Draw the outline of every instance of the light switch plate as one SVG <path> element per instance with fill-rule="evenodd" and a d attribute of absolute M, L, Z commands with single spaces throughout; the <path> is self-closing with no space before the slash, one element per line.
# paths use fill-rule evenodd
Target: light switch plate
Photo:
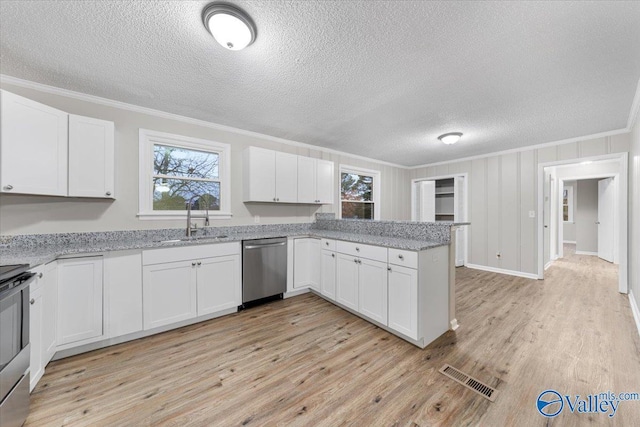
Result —
<path fill-rule="evenodd" d="M 529 211 L 529 218 L 535 218 L 536 214 L 535 216 L 535 211 Z"/>
<path fill-rule="evenodd" d="M 254 223 L 260 223 L 260 216 L 258 215 L 254 215 Z"/>

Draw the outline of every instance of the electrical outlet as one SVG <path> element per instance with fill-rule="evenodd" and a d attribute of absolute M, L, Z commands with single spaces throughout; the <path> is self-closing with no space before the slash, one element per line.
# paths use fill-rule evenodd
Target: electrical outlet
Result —
<path fill-rule="evenodd" d="M 496 252 L 496 257 L 497 259 L 501 259 L 501 252 Z"/>
<path fill-rule="evenodd" d="M 535 218 L 536 214 L 535 211 L 529 211 L 529 218 Z"/>
<path fill-rule="evenodd" d="M 260 216 L 258 215 L 254 215 L 254 223 L 260 223 Z"/>

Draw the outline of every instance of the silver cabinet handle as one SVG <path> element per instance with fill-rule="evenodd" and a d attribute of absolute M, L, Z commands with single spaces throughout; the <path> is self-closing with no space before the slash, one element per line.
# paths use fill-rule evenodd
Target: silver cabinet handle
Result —
<path fill-rule="evenodd" d="M 279 198 L 275 199 L 278 201 L 279 201 Z"/>
<path fill-rule="evenodd" d="M 390 273 L 392 270 L 392 269 L 389 265 L 387 269 Z"/>
<path fill-rule="evenodd" d="M 354 263 L 356 263 L 357 265 L 358 261 L 357 259 L 356 259 L 354 259 Z"/>
<path fill-rule="evenodd" d="M 600 224 L 600 221 L 598 221 L 594 222 L 598 225 Z"/>
<path fill-rule="evenodd" d="M 335 254 L 333 253 L 331 254 L 332 258 L 335 258 Z"/>
<path fill-rule="evenodd" d="M 355 248 L 358 253 L 360 250 L 360 249 L 361 248 L 357 247 Z"/>
<path fill-rule="evenodd" d="M 196 262 L 192 262 L 191 264 L 193 268 L 194 267 L 196 266 Z"/>
<path fill-rule="evenodd" d="M 43 273 L 39 273 L 38 275 L 38 279 L 39 277 L 40 279 L 43 277 Z"/>
<path fill-rule="evenodd" d="M 275 196 L 273 199 L 274 203 L 276 200 Z"/>
<path fill-rule="evenodd" d="M 401 254 L 399 254 L 398 257 L 400 260 L 404 260 L 404 256 Z"/>
<path fill-rule="evenodd" d="M 358 264 L 362 264 L 362 261 L 360 260 L 358 260 Z"/>
<path fill-rule="evenodd" d="M 202 262 L 198 261 L 200 262 L 197 262 L 197 265 L 200 266 L 202 265 Z"/>
<path fill-rule="evenodd" d="M 4 191 L 5 190 L 9 191 L 13 189 L 13 186 L 11 185 L 7 185 L 4 187 Z"/>
<path fill-rule="evenodd" d="M 326 246 L 329 246 L 329 242 L 325 242 Z"/>
<path fill-rule="evenodd" d="M 111 196 L 112 193 L 109 191 L 108 190 L 105 194 L 107 195 L 105 196 Z"/>
<path fill-rule="evenodd" d="M 30 299 L 30 303 L 32 306 L 35 302 L 35 299 L 33 298 Z"/>

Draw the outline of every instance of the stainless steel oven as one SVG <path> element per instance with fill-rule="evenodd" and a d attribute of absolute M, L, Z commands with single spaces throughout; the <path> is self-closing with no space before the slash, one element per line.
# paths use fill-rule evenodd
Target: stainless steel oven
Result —
<path fill-rule="evenodd" d="M 29 412 L 29 389 L 30 373 L 29 368 L 30 356 L 29 333 L 29 286 L 35 274 L 27 272 L 28 265 L 0 266 L 0 427 L 17 427 L 22 426 Z"/>

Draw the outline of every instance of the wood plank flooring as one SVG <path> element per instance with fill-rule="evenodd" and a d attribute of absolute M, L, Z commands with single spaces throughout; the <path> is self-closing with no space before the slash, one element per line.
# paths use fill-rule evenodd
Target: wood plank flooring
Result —
<path fill-rule="evenodd" d="M 559 260 L 548 270 L 544 282 L 461 268 L 457 269 L 458 331 L 447 333 L 423 351 L 311 294 L 280 301 L 229 316 L 51 363 L 31 398 L 31 411 L 26 426 L 232 426 L 236 425 L 329 426 L 343 425 L 376 426 L 482 425 L 486 426 L 607 425 L 631 426 L 640 419 L 640 402 L 622 402 L 613 418 L 597 414 L 571 414 L 566 408 L 557 418 L 546 420 L 534 407 L 539 393 L 550 388 L 572 395 L 605 392 L 640 392 L 640 341 L 626 296 L 617 293 L 617 267 L 593 257 L 575 255 L 570 250 L 565 259 Z M 500 390 L 495 404 L 437 372 L 446 362 Z"/>

